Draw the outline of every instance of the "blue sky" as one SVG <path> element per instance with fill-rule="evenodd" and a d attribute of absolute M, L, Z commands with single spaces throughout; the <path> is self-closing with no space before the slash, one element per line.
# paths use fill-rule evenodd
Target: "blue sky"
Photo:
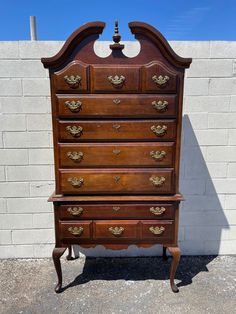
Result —
<path fill-rule="evenodd" d="M 100 40 L 110 40 L 113 33 L 114 25 L 114 20 L 118 18 L 120 27 L 120 31 L 123 40 L 132 40 L 133 38 L 129 31 L 127 24 L 131 21 L 141 21 L 149 23 L 161 31 L 168 40 L 236 40 L 236 0 L 159 0 L 69 0 L 15 0 L 7 1 L 0 0 L 0 40 L 27 40 L 30 38 L 29 25 L 29 16 L 34 14 L 37 18 L 37 32 L 39 40 L 64 40 L 77 28 L 81 25 L 87 22 L 96 20 L 106 22 L 106 27 Z"/>

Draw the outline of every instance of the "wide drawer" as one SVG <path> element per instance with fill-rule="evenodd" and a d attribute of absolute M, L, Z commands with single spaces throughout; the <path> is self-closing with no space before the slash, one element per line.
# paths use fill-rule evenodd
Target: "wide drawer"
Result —
<path fill-rule="evenodd" d="M 174 219 L 175 213 L 175 209 L 173 204 L 163 203 L 128 204 L 119 203 L 107 204 L 95 204 L 73 203 L 69 205 L 61 205 L 58 210 L 60 219 L 99 219 L 155 219 Z"/>
<path fill-rule="evenodd" d="M 124 169 L 120 170 L 116 169 L 94 169 L 90 170 L 86 169 L 76 170 L 60 170 L 59 175 L 59 183 L 60 193 L 69 194 L 122 194 L 148 194 L 150 193 L 169 194 L 174 192 L 173 175 L 173 169 L 140 169 L 136 168 L 135 171 L 131 169 Z"/>
<path fill-rule="evenodd" d="M 108 120 L 97 121 L 91 120 L 87 121 L 81 120 L 71 121 L 59 121 L 58 128 L 59 126 L 59 140 L 62 141 L 78 142 L 85 141 L 110 141 L 108 140 L 116 141 L 145 140 L 150 141 L 157 140 L 174 140 L 176 133 L 176 124 L 175 120 L 159 120 L 143 120 L 142 121 L 136 120 L 129 121 L 125 120 Z"/>
<path fill-rule="evenodd" d="M 136 92 L 140 91 L 140 66 L 130 66 L 132 65 L 127 66 L 117 65 L 118 66 L 112 65 L 92 65 L 91 68 L 91 88 L 92 92 L 108 92 L 119 93 Z"/>
<path fill-rule="evenodd" d="M 158 143 L 119 143 L 115 144 L 107 143 L 102 144 L 94 143 L 86 144 L 88 143 L 72 144 L 59 144 L 59 155 L 60 167 L 80 168 L 87 167 L 94 167 L 92 168 L 101 167 L 173 167 L 174 159 L 175 144 L 172 142 L 160 142 Z"/>
<path fill-rule="evenodd" d="M 76 118 L 85 117 L 99 117 L 97 118 L 106 117 L 133 117 L 131 118 L 140 117 L 164 117 L 175 116 L 177 110 L 176 99 L 177 99 L 176 95 L 123 95 L 119 94 L 109 95 L 101 95 L 57 95 L 58 116 L 63 117 L 72 117 Z"/>

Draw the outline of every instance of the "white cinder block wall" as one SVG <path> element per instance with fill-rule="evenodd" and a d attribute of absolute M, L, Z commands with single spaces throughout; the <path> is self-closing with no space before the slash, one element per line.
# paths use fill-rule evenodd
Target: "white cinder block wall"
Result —
<path fill-rule="evenodd" d="M 181 178 L 181 190 L 186 200 L 182 205 L 180 221 L 180 244 L 183 254 L 236 254 L 236 42 L 170 42 L 173 49 L 181 56 L 194 58 L 191 67 L 186 73 L 183 132 Z M 0 258 L 25 257 L 49 257 L 53 247 L 54 239 L 52 205 L 46 202 L 48 197 L 53 191 L 54 183 L 49 88 L 48 74 L 40 62 L 41 57 L 51 56 L 58 52 L 63 42 L 33 42 L 21 41 L 19 42 L 0 42 L 0 104 L 1 108 L 0 123 Z M 139 250 L 134 246 L 121 252 L 115 251 L 105 251 L 102 247 L 81 251 L 91 255 L 154 255 L 159 252 L 157 248 Z M 97 47 L 98 54 L 105 54 L 108 43 L 102 41 Z M 128 46 L 131 54 L 137 52 L 137 45 L 129 42 Z"/>

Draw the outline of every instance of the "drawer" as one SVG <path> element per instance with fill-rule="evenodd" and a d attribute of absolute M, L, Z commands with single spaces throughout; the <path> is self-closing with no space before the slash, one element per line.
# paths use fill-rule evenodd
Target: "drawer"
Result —
<path fill-rule="evenodd" d="M 102 193 L 111 194 L 145 194 L 154 193 L 166 194 L 174 192 L 173 185 L 173 169 L 140 169 L 136 168 L 135 171 L 131 169 L 124 169 L 120 170 L 116 169 L 96 169 L 90 170 L 86 169 L 76 170 L 60 170 L 59 175 L 59 179 L 60 193 L 71 194 L 104 194 Z"/>
<path fill-rule="evenodd" d="M 55 91 L 60 92 L 69 91 L 70 93 L 87 92 L 88 90 L 88 65 L 78 61 L 73 61 L 64 68 L 61 70 L 52 74 L 52 80 L 54 87 Z"/>
<path fill-rule="evenodd" d="M 176 124 L 175 120 L 159 120 L 143 120 L 142 121 L 136 120 L 129 121 L 125 120 L 109 120 L 91 121 L 77 120 L 72 122 L 68 121 L 59 121 L 58 128 L 59 126 L 59 137 L 60 141 L 76 142 L 87 141 L 108 141 L 110 140 L 115 141 L 148 140 L 146 141 L 163 140 L 174 140 L 176 133 Z"/>
<path fill-rule="evenodd" d="M 77 203 L 73 203 L 69 205 L 61 205 L 59 208 L 59 218 L 62 219 L 120 219 L 170 219 L 174 219 L 175 213 L 175 209 L 173 204 L 163 203 L 127 204 L 120 203 L 106 204 L 91 204 Z"/>
<path fill-rule="evenodd" d="M 146 167 L 173 167 L 174 161 L 175 144 L 172 142 L 157 142 L 155 143 L 119 143 L 115 144 L 107 143 L 102 144 L 94 143 L 86 144 L 88 143 L 72 144 L 59 144 L 59 154 L 60 166 L 61 168 L 68 167 L 72 168 L 93 167 Z"/>
<path fill-rule="evenodd" d="M 140 91 L 140 67 L 131 65 L 127 66 L 119 65 L 92 65 L 91 68 L 91 86 L 92 92 L 108 92 L 119 93 L 136 92 Z"/>
<path fill-rule="evenodd" d="M 92 117 L 96 118 L 107 117 L 133 117 L 131 118 L 140 117 L 167 117 L 176 115 L 177 107 L 176 103 L 177 99 L 176 95 L 125 95 L 118 94 L 110 95 L 99 95 L 57 95 L 57 99 L 58 115 L 61 117 L 72 117 L 76 118 L 85 117 Z"/>
<path fill-rule="evenodd" d="M 95 240 L 98 239 L 103 239 L 107 240 L 111 239 L 112 241 L 122 239 L 122 240 L 131 239 L 135 239 L 139 238 L 139 230 L 138 225 L 139 221 L 138 220 L 128 221 L 123 220 L 107 221 L 104 220 L 100 221 L 95 221 L 94 224 L 93 236 Z"/>
<path fill-rule="evenodd" d="M 142 240 L 154 240 L 155 242 L 159 240 L 160 242 L 164 241 L 168 243 L 169 243 L 173 242 L 174 236 L 175 226 L 174 221 L 148 220 L 150 221 L 141 221 L 141 228 Z"/>
<path fill-rule="evenodd" d="M 59 231 L 60 238 L 65 240 L 68 239 L 89 239 L 91 238 L 92 230 L 92 221 L 81 221 L 77 222 L 69 221 L 59 221 L 59 227 L 60 233 Z"/>
<path fill-rule="evenodd" d="M 176 73 L 167 68 L 168 67 L 158 62 L 153 62 L 144 66 L 142 69 L 142 73 L 143 73 L 142 77 L 143 79 L 142 84 L 142 88 L 144 92 L 170 93 L 172 93 L 176 92 L 177 84 L 177 77 Z"/>

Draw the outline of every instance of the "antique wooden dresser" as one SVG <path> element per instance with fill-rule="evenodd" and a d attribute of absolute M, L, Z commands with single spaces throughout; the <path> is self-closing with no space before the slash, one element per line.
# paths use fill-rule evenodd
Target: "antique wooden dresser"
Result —
<path fill-rule="evenodd" d="M 141 47 L 138 55 L 132 58 L 125 56 L 122 51 L 125 46 L 121 44 L 117 21 L 115 26 L 114 43 L 110 45 L 111 54 L 103 59 L 94 53 L 94 44 L 106 25 L 101 22 L 93 22 L 82 26 L 70 36 L 58 54 L 50 58 L 43 58 L 42 62 L 45 68 L 49 68 L 51 93 L 56 186 L 56 190 L 50 199 L 54 205 L 56 244 L 52 254 L 58 278 L 56 292 L 62 291 L 62 276 L 60 258 L 68 247 L 69 251 L 67 258 L 71 259 L 71 245 L 76 244 L 85 247 L 93 247 L 99 244 L 111 249 L 123 249 L 132 244 L 141 247 L 147 247 L 157 244 L 163 245 L 163 259 L 167 258 L 166 251 L 167 247 L 173 257 L 170 273 L 170 282 L 173 292 L 178 291 L 174 278 L 180 255 L 178 244 L 179 203 L 182 199 L 179 189 L 179 171 L 183 88 L 185 68 L 189 67 L 191 59 L 182 58 L 175 54 L 163 36 L 151 26 L 140 22 L 129 22 L 129 28 L 139 42 Z"/>

